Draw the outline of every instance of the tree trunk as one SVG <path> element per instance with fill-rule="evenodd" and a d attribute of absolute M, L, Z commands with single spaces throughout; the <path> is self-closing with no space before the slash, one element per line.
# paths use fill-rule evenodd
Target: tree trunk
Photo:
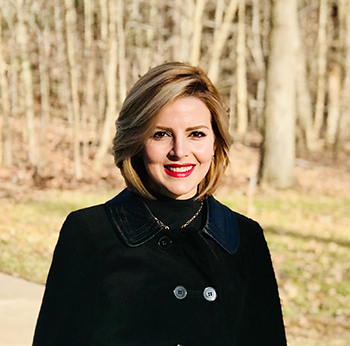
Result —
<path fill-rule="evenodd" d="M 146 31 L 146 52 L 144 60 L 145 60 L 144 65 L 142 65 L 148 68 L 149 68 L 153 59 L 155 55 L 154 49 L 152 48 L 156 45 L 155 42 L 155 29 L 156 29 L 155 25 L 149 25 Z M 149 3 L 149 11 L 148 13 L 149 23 L 156 23 L 157 21 L 157 0 L 150 0 Z M 144 70 L 143 67 L 142 70 Z M 140 74 L 139 72 L 138 75 Z"/>
<path fill-rule="evenodd" d="M 82 131 L 87 134 L 88 128 L 88 124 L 91 123 L 96 124 L 97 121 L 96 116 L 96 109 L 94 100 L 96 71 L 96 59 L 93 40 L 94 36 L 93 28 L 94 22 L 94 1 L 90 0 L 84 0 L 84 57 L 86 69 L 85 78 L 84 99 L 82 109 Z M 89 151 L 88 137 L 83 135 L 83 152 L 82 154 L 84 162 L 88 159 Z"/>
<path fill-rule="evenodd" d="M 195 11 L 193 21 L 193 28 L 192 39 L 190 57 L 190 61 L 192 65 L 196 66 L 199 64 L 201 45 L 202 27 L 203 23 L 202 20 L 205 6 L 206 0 L 197 0 L 196 3 Z"/>
<path fill-rule="evenodd" d="M 343 40 L 342 43 L 344 47 L 345 57 L 344 68 L 344 76 L 342 85 L 341 104 L 341 114 L 339 122 L 339 133 L 336 141 L 335 152 L 336 158 L 342 146 L 345 141 L 349 138 L 350 134 L 350 97 L 349 99 L 350 91 L 350 15 L 349 17 L 350 9 L 350 0 L 345 0 L 343 6 L 343 10 L 344 22 L 342 30 L 344 30 L 342 36 Z"/>
<path fill-rule="evenodd" d="M 99 0 L 100 16 L 100 34 L 99 47 L 101 52 L 102 66 L 102 73 L 104 76 L 105 81 L 107 82 L 108 76 L 108 21 L 108 4 L 107 0 Z"/>
<path fill-rule="evenodd" d="M 299 27 L 296 27 L 296 37 L 298 41 L 297 49 L 296 78 L 296 100 L 297 116 L 299 121 L 300 135 L 301 135 L 300 142 L 302 142 L 301 148 L 306 148 L 308 151 L 316 149 L 316 143 L 317 139 L 314 132 L 313 125 L 313 115 L 312 102 L 309 88 L 308 84 L 307 67 L 305 52 L 305 48 L 303 44 L 302 39 L 300 32 Z"/>
<path fill-rule="evenodd" d="M 262 28 L 261 32 L 263 40 L 262 41 L 263 52 L 265 57 L 268 57 L 270 48 L 269 46 L 270 38 L 271 24 L 271 20 L 272 8 L 271 10 L 272 4 L 270 0 L 263 0 L 263 11 Z"/>
<path fill-rule="evenodd" d="M 328 148 L 334 148 L 336 142 L 336 138 L 338 133 L 338 129 L 340 113 L 340 107 L 341 85 L 341 77 L 342 73 L 341 66 L 336 62 L 331 63 L 329 68 L 328 83 L 328 107 L 327 118 L 326 139 L 326 143 Z"/>
<path fill-rule="evenodd" d="M 108 36 L 108 0 L 99 0 L 100 6 L 100 32 L 101 38 L 102 50 L 105 50 L 106 48 Z"/>
<path fill-rule="evenodd" d="M 230 0 L 228 7 L 226 11 L 224 19 L 215 35 L 216 39 L 214 39 L 211 57 L 209 65 L 208 74 L 209 77 L 214 84 L 217 83 L 219 75 L 219 60 L 221 55 L 229 33 L 232 26 L 232 22 L 237 9 L 238 0 Z"/>
<path fill-rule="evenodd" d="M 225 0 L 217 0 L 216 3 L 215 15 L 214 30 L 214 36 L 213 38 L 215 42 L 218 39 L 218 35 L 220 30 L 220 28 L 223 22 L 224 13 L 225 9 Z"/>
<path fill-rule="evenodd" d="M 236 72 L 237 78 L 237 132 L 239 137 L 244 138 L 247 132 L 248 126 L 248 117 L 247 102 L 248 98 L 247 91 L 246 61 L 246 48 L 245 41 L 246 43 L 245 24 L 245 0 L 238 0 L 238 34 L 236 52 L 237 50 L 237 68 Z"/>
<path fill-rule="evenodd" d="M 150 0 L 148 4 L 147 18 L 149 23 L 153 23 L 155 25 L 147 25 L 145 36 L 143 28 L 139 25 L 130 26 L 128 35 L 128 39 L 132 42 L 133 48 L 132 54 L 130 58 L 130 64 L 132 67 L 132 80 L 136 80 L 155 63 L 156 65 L 157 57 L 156 41 L 161 34 L 159 24 L 163 19 L 159 12 L 159 8 L 157 6 L 158 1 L 154 0 Z M 143 14 L 142 13 L 142 5 L 140 4 L 140 0 L 133 0 L 131 4 L 131 12 L 129 16 L 129 22 L 138 23 Z"/>
<path fill-rule="evenodd" d="M 10 105 L 10 114 L 11 118 L 17 118 L 22 111 L 21 107 L 24 109 L 21 105 L 20 99 L 22 98 L 20 95 L 20 63 L 17 55 L 15 51 L 10 51 L 10 62 L 8 70 L 9 87 Z M 14 36 L 9 41 L 9 46 L 14 46 L 19 45 Z M 24 130 L 23 132 L 25 132 L 25 128 Z"/>
<path fill-rule="evenodd" d="M 189 14 L 185 6 L 192 5 L 192 1 L 174 0 L 172 10 L 172 16 L 173 26 L 172 30 L 171 47 L 172 45 L 171 53 L 174 61 L 188 61 L 188 57 L 190 49 L 189 42 L 189 38 L 192 37 L 187 35 L 192 33 L 192 25 L 189 25 L 187 15 Z M 183 31 L 184 27 L 186 27 L 186 32 Z"/>
<path fill-rule="evenodd" d="M 235 79 L 233 76 L 230 90 L 229 103 L 230 114 L 229 125 L 229 131 L 232 136 L 235 134 L 236 126 L 236 121 L 237 119 L 235 111 L 237 110 L 237 82 L 236 84 Z"/>
<path fill-rule="evenodd" d="M 180 1 L 184 4 L 181 8 L 182 14 L 180 25 L 180 35 L 181 39 L 180 56 L 180 61 L 191 61 L 192 40 L 194 27 L 193 26 L 193 21 L 195 10 L 195 5 L 193 1 Z M 198 63 L 192 65 L 198 65 L 200 60 L 201 44 L 199 44 L 199 52 Z M 202 33 L 202 28 L 201 31 Z"/>
<path fill-rule="evenodd" d="M 261 33 L 262 29 L 261 25 L 260 6 L 260 0 L 252 0 L 252 32 L 251 39 L 247 41 L 250 46 L 251 52 L 257 71 L 257 87 L 255 105 L 254 109 L 251 112 L 251 124 L 255 127 L 262 128 L 263 124 L 263 114 L 265 99 L 265 91 L 266 83 L 265 79 L 266 73 L 266 68 L 262 48 Z"/>
<path fill-rule="evenodd" d="M 319 50 L 318 55 L 318 82 L 316 102 L 315 111 L 314 122 L 313 126 L 317 138 L 320 134 L 324 119 L 325 104 L 326 86 L 326 76 L 327 54 L 327 40 L 326 33 L 328 5 L 328 0 L 320 0 L 319 22 L 318 37 L 318 46 Z"/>
<path fill-rule="evenodd" d="M 3 43 L 2 39 L 3 35 L 2 30 L 2 12 L 0 9 L 0 79 L 1 101 L 1 112 L 2 116 L 0 120 L 0 164 L 4 164 L 6 166 L 11 166 L 12 164 L 11 132 L 10 125 L 10 106 L 9 89 L 9 85 L 7 77 L 7 65 L 4 58 Z"/>
<path fill-rule="evenodd" d="M 107 109 L 102 131 L 100 138 L 100 142 L 94 161 L 95 168 L 98 168 L 111 145 L 114 129 L 114 123 L 116 119 L 116 113 L 117 104 L 116 99 L 117 85 L 116 81 L 118 52 L 117 39 L 117 9 L 115 0 L 108 0 L 109 19 L 108 32 L 108 52 L 109 60 L 108 58 L 107 83 Z"/>
<path fill-rule="evenodd" d="M 56 78 L 58 98 L 58 106 L 61 112 L 67 116 L 69 122 L 74 122 L 70 111 L 68 111 L 71 103 L 70 100 L 70 93 L 69 70 L 67 65 L 66 46 L 66 41 L 64 33 L 64 19 L 61 4 L 61 0 L 55 0 L 54 13 L 55 39 L 57 43 L 57 50 L 56 63 L 59 67 L 59 73 Z"/>
<path fill-rule="evenodd" d="M 297 39 L 295 35 L 297 23 L 297 4 L 296 0 L 272 0 L 272 26 L 270 38 L 270 53 L 267 74 L 266 104 L 265 111 L 265 134 L 260 176 L 262 182 L 278 188 L 287 188 L 293 186 L 296 182 L 294 170 L 295 152 L 295 67 Z"/>
<path fill-rule="evenodd" d="M 73 137 L 74 165 L 75 176 L 77 180 L 82 179 L 81 154 L 80 153 L 80 137 L 81 133 L 80 122 L 80 103 L 79 99 L 78 78 L 78 73 L 76 61 L 75 34 L 76 36 L 76 14 L 75 5 L 73 0 L 65 0 L 66 12 L 66 29 L 67 49 L 70 72 L 71 95 L 72 101 L 73 118 L 74 122 L 73 127 Z"/>
<path fill-rule="evenodd" d="M 118 59 L 119 65 L 118 63 L 119 85 L 119 103 L 122 104 L 126 96 L 127 88 L 127 79 L 126 75 L 127 71 L 127 65 L 125 51 L 125 44 L 124 21 L 124 11 L 123 0 L 117 0 L 117 26 L 118 48 Z M 115 117 L 116 119 L 116 114 Z"/>
<path fill-rule="evenodd" d="M 23 0 L 17 0 L 18 26 L 18 34 L 17 38 L 21 51 L 22 71 L 22 80 L 24 87 L 25 106 L 26 120 L 27 124 L 28 144 L 28 156 L 29 162 L 32 167 L 37 167 L 38 159 L 37 146 L 37 142 L 34 119 L 34 101 L 33 84 L 31 66 L 29 58 L 28 49 L 28 36 L 27 29 L 26 25 L 24 21 L 24 7 Z"/>
<path fill-rule="evenodd" d="M 40 144 L 41 150 L 40 161 L 40 165 L 44 165 L 46 158 L 47 154 L 46 149 L 46 136 L 47 126 L 50 116 L 50 85 L 49 66 L 48 66 L 50 59 L 50 37 L 49 28 L 48 24 L 45 24 L 43 32 L 39 32 L 39 68 L 40 78 L 41 112 Z"/>

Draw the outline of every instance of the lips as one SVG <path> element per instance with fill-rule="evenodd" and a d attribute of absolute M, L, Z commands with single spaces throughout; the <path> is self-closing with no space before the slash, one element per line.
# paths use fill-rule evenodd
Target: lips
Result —
<path fill-rule="evenodd" d="M 174 164 L 170 165 L 165 165 L 164 167 L 165 171 L 169 176 L 177 178 L 184 178 L 189 176 L 193 171 L 195 167 L 196 166 L 191 164 L 185 165 L 177 165 Z"/>

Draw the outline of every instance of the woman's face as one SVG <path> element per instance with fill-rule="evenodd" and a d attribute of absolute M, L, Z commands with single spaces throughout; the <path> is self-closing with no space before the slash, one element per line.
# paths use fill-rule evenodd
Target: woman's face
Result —
<path fill-rule="evenodd" d="M 177 199 L 188 199 L 196 195 L 198 185 L 205 177 L 209 169 L 215 148 L 215 139 L 211 123 L 211 115 L 209 110 L 205 104 L 197 98 L 193 97 L 183 97 L 172 102 L 163 108 L 154 119 L 144 144 L 143 160 L 145 168 L 149 175 L 146 184 L 151 190 L 166 196 Z"/>

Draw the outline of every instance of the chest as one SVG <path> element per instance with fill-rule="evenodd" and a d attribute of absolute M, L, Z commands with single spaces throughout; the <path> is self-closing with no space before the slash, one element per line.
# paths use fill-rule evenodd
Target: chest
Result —
<path fill-rule="evenodd" d="M 241 314 L 247 285 L 247 260 L 244 252 L 239 251 L 235 254 L 231 255 L 226 252 L 214 241 L 201 232 L 187 236 L 162 232 L 141 246 L 131 248 L 118 244 L 107 253 L 104 259 L 104 273 L 98 292 L 98 327 L 96 333 L 96 340 L 106 340 L 106 345 L 111 343 L 122 335 L 126 337 L 124 345 L 135 345 L 134 334 L 144 337 L 143 345 L 147 345 L 146 340 L 151 340 L 157 345 L 227 345 L 227 338 L 232 338 Z M 220 334 L 224 339 L 220 340 Z"/>

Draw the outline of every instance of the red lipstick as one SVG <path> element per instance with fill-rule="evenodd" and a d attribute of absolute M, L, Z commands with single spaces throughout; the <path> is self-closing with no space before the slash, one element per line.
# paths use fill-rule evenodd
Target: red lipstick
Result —
<path fill-rule="evenodd" d="M 164 166 L 164 169 L 167 174 L 172 177 L 179 178 L 185 178 L 189 176 L 193 171 L 195 167 L 195 165 L 191 164 L 181 164 L 183 165 L 175 164 L 170 164 L 172 165 L 168 165 Z"/>

